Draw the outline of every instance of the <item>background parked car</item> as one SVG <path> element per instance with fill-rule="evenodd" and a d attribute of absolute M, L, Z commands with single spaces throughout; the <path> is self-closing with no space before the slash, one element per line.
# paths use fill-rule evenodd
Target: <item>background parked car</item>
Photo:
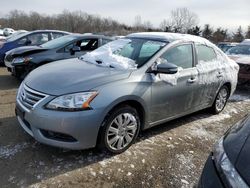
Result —
<path fill-rule="evenodd" d="M 0 42 L 3 41 L 5 41 L 6 38 L 3 34 L 3 29 L 0 29 Z"/>
<path fill-rule="evenodd" d="M 225 52 L 233 47 L 234 47 L 240 43 L 225 42 L 221 42 L 217 44 L 218 47 L 224 52 Z"/>
<path fill-rule="evenodd" d="M 10 28 L 4 28 L 3 30 L 3 34 L 6 38 L 7 37 L 14 33 L 16 31 L 14 29 Z"/>
<path fill-rule="evenodd" d="M 4 59 L 7 51 L 11 50 L 18 47 L 25 46 L 36 45 L 40 45 L 53 39 L 66 35 L 70 34 L 70 33 L 62 31 L 52 30 L 39 30 L 35 31 L 24 33 L 21 34 L 10 38 L 5 42 L 1 42 L 0 45 L 0 65 L 3 65 L 4 63 Z"/>
<path fill-rule="evenodd" d="M 248 41 L 244 41 L 238 45 L 237 46 L 232 48 L 227 51 L 227 55 L 232 59 L 236 61 L 239 65 L 240 66 L 239 75 L 239 84 L 246 84 L 250 83 L 250 42 Z"/>
<path fill-rule="evenodd" d="M 230 129 L 227 132 L 218 142 L 215 146 L 213 151 L 208 158 L 202 173 L 199 183 L 199 188 L 250 188 L 250 178 L 249 174 L 250 168 L 250 114 L 242 120 L 236 124 Z"/>
<path fill-rule="evenodd" d="M 43 44 L 39 46 L 35 46 L 23 47 L 16 48 L 6 53 L 5 64 L 8 70 L 15 76 L 22 79 L 32 70 L 44 64 L 58 60 L 79 57 L 87 52 L 92 51 L 101 46 L 113 40 L 111 37 L 107 37 L 102 35 L 94 35 L 90 34 L 86 35 L 76 34 L 72 34 L 55 39 Z"/>
<path fill-rule="evenodd" d="M 200 37 L 188 35 L 156 32 L 154 33 L 138 33 L 129 35 L 125 38 L 113 41 L 97 49 L 78 58 L 63 60 L 39 67 L 30 73 L 22 83 L 18 91 L 16 105 L 16 110 L 18 121 L 25 131 L 39 141 L 49 145 L 73 149 L 84 149 L 93 147 L 97 145 L 115 153 L 121 153 L 130 147 L 140 131 L 168 121 L 209 107 L 212 113 L 220 113 L 224 108 L 230 95 L 234 92 L 237 83 L 238 65 L 227 57 L 221 50 L 207 40 Z"/>

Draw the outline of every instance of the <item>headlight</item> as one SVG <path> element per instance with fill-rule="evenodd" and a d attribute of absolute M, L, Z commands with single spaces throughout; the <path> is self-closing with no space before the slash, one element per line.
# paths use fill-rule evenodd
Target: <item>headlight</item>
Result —
<path fill-rule="evenodd" d="M 229 159 L 226 153 L 225 152 L 223 145 L 223 142 L 224 138 L 221 138 L 217 144 L 216 143 L 213 155 L 217 169 L 221 173 L 225 180 L 225 184 L 229 185 L 227 186 L 230 187 L 236 187 L 245 188 L 249 188 L 242 178 L 240 176 L 237 171 L 232 164 Z"/>
<path fill-rule="evenodd" d="M 98 93 L 94 91 L 92 92 L 86 92 L 71 94 L 60 96 L 54 99 L 46 105 L 46 108 L 49 109 L 63 111 L 77 111 L 82 110 L 91 109 L 90 104 L 91 101 L 96 97 Z"/>
<path fill-rule="evenodd" d="M 18 57 L 13 59 L 12 64 L 20 64 L 25 63 L 25 64 L 29 63 L 32 59 L 31 57 Z"/>

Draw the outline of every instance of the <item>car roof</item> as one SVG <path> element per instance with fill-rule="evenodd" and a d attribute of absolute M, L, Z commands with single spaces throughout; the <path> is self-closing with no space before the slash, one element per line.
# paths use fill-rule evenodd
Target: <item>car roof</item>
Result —
<path fill-rule="evenodd" d="M 115 40 L 111 37 L 105 36 L 105 35 L 91 34 L 71 34 L 68 36 L 72 36 L 78 38 L 102 38 L 106 39 Z"/>
<path fill-rule="evenodd" d="M 126 36 L 126 37 L 133 38 L 137 38 L 150 39 L 163 41 L 168 42 L 173 42 L 178 40 L 189 41 L 200 43 L 209 44 L 211 43 L 207 40 L 201 37 L 187 34 L 174 33 L 162 32 L 142 32 L 140 33 L 133 33 Z"/>
<path fill-rule="evenodd" d="M 56 32 L 60 33 L 71 34 L 70 32 L 58 30 L 37 30 L 33 31 L 30 31 L 29 34 L 32 33 L 46 32 Z"/>

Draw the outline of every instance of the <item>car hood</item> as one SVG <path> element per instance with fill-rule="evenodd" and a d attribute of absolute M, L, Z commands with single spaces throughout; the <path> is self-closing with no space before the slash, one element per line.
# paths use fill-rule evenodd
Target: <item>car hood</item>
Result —
<path fill-rule="evenodd" d="M 8 52 L 8 55 L 11 55 L 13 57 L 19 56 L 28 55 L 32 54 L 37 53 L 48 50 L 48 49 L 43 48 L 38 46 L 25 46 L 23 47 L 19 47 L 12 50 Z"/>
<path fill-rule="evenodd" d="M 238 63 L 241 64 L 246 64 L 250 65 L 250 55 L 229 55 L 228 57 L 232 59 Z"/>
<path fill-rule="evenodd" d="M 249 115 L 239 122 L 233 127 L 231 129 L 226 136 L 224 140 L 224 144 L 225 152 L 227 153 L 228 157 L 239 173 L 247 183 L 249 186 L 250 184 L 250 175 L 249 171 L 250 167 L 250 115 Z"/>
<path fill-rule="evenodd" d="M 29 74 L 24 81 L 27 86 L 37 91 L 51 95 L 63 95 L 63 94 L 79 92 L 83 91 L 87 91 L 99 86 L 110 82 L 128 78 L 132 70 L 118 70 L 111 68 L 107 67 L 103 67 L 93 64 L 87 63 L 76 58 L 74 59 L 70 59 L 58 61 L 48 64 L 42 66 L 36 69 Z"/>

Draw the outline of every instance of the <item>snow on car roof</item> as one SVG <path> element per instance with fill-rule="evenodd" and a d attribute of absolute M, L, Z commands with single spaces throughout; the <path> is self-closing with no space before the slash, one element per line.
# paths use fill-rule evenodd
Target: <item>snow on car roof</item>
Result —
<path fill-rule="evenodd" d="M 187 34 L 172 33 L 164 32 L 142 32 L 140 33 L 135 33 L 127 35 L 127 37 L 133 37 L 144 38 L 148 38 L 162 40 L 166 41 L 171 42 L 178 40 L 191 41 L 199 43 L 208 44 L 206 45 L 211 45 L 211 44 L 208 40 L 201 37 L 196 36 Z"/>

